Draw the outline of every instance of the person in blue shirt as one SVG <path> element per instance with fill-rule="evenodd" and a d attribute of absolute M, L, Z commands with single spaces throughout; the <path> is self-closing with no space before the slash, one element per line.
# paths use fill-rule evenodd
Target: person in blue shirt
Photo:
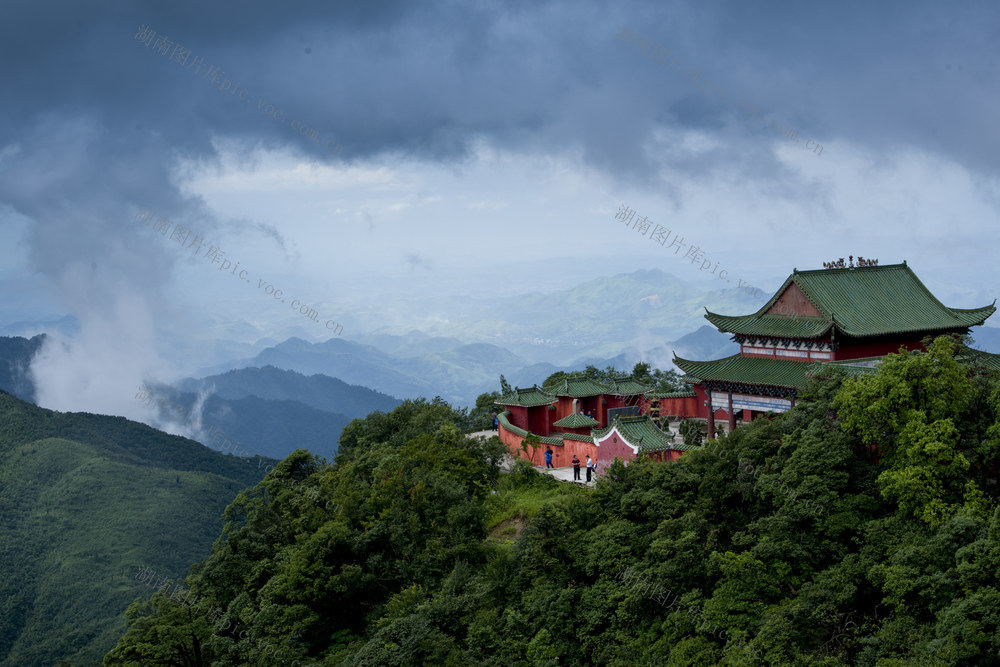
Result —
<path fill-rule="evenodd" d="M 554 468 L 552 463 L 553 453 L 552 448 L 548 447 L 545 453 L 546 469 Z"/>

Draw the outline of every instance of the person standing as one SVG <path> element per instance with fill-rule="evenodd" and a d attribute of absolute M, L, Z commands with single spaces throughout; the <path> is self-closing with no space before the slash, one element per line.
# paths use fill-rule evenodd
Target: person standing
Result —
<path fill-rule="evenodd" d="M 586 482 L 591 482 L 592 470 L 593 466 L 593 462 L 590 456 L 588 454 L 586 464 Z"/>
<path fill-rule="evenodd" d="M 546 451 L 545 454 L 546 469 L 554 468 L 552 462 L 553 452 L 550 446 Z"/>
<path fill-rule="evenodd" d="M 497 432 L 498 428 L 498 420 L 497 413 L 494 411 L 492 414 L 492 430 Z"/>
<path fill-rule="evenodd" d="M 581 461 L 575 453 L 572 460 L 573 469 L 574 473 L 573 481 L 580 481 L 581 479 L 580 473 Z"/>

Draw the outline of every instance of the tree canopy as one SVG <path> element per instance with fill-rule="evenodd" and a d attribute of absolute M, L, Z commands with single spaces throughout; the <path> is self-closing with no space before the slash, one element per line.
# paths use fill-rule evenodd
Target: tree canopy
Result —
<path fill-rule="evenodd" d="M 130 608 L 127 631 L 104 664 L 538 665 L 995 664 L 1000 660 L 1000 524 L 996 466 L 1000 435 L 998 380 L 955 361 L 955 345 L 937 340 L 927 352 L 892 354 L 876 372 L 853 378 L 837 372 L 811 383 L 794 409 L 773 419 L 760 419 L 669 464 L 646 460 L 611 465 L 593 490 L 557 482 L 519 461 L 508 474 L 499 472 L 504 449 L 496 439 L 469 439 L 455 426 L 464 416 L 427 402 L 357 420 L 332 467 L 319 466 L 307 452 L 296 452 L 227 509 L 224 534 L 186 582 L 205 608 L 217 610 L 217 618 L 159 594 Z"/>
<path fill-rule="evenodd" d="M 545 379 L 542 385 L 543 389 L 552 387 L 565 379 L 570 380 L 580 378 L 584 378 L 596 381 L 600 383 L 608 383 L 613 380 L 633 380 L 656 391 L 667 392 L 676 392 L 687 388 L 686 384 L 682 382 L 678 373 L 672 369 L 665 371 L 651 367 L 647 362 L 637 362 L 630 373 L 619 371 L 613 366 L 607 366 L 603 370 L 589 364 L 581 371 L 557 371 Z"/>

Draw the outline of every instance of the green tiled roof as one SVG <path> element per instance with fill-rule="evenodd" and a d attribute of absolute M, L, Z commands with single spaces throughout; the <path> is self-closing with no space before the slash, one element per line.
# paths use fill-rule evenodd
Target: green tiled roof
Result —
<path fill-rule="evenodd" d="M 571 440 L 583 442 L 593 442 L 593 439 L 591 435 L 586 435 L 571 433 L 553 433 L 552 435 L 555 437 L 560 437 L 567 440 Z"/>
<path fill-rule="evenodd" d="M 563 445 L 563 440 L 561 437 L 551 436 L 540 436 L 541 443 L 552 445 Z"/>
<path fill-rule="evenodd" d="M 995 304 L 973 309 L 948 308 L 935 298 L 905 263 L 894 265 L 801 271 L 795 271 L 763 307 L 754 314 L 742 316 L 726 316 L 708 312 L 706 318 L 722 331 L 738 334 L 781 337 L 814 338 L 825 336 L 831 328 L 852 337 L 958 330 L 981 324 L 996 311 Z M 765 314 L 791 284 L 795 284 L 822 315 L 810 317 L 772 314 Z"/>
<path fill-rule="evenodd" d="M 675 443 L 672 438 L 659 429 L 648 416 L 634 417 L 625 417 L 618 416 L 604 429 L 592 431 L 593 439 L 599 440 L 605 437 L 614 429 L 624 438 L 626 442 L 638 448 L 641 453 L 650 453 L 659 451 L 674 450 L 686 451 L 697 449 L 697 446 Z"/>
<path fill-rule="evenodd" d="M 643 394 L 649 391 L 650 387 L 639 383 L 630 378 L 619 379 L 615 378 L 609 384 L 607 393 L 611 395 L 628 396 Z"/>
<path fill-rule="evenodd" d="M 599 422 L 590 417 L 579 413 L 573 413 L 553 423 L 554 426 L 565 428 L 588 428 L 599 424 Z"/>
<path fill-rule="evenodd" d="M 705 317 L 721 331 L 737 334 L 799 338 L 818 338 L 824 336 L 833 325 L 832 319 L 821 317 L 808 317 L 800 316 L 794 319 L 790 316 L 782 315 L 767 314 L 760 311 L 752 315 L 738 316 L 727 316 L 706 311 Z"/>
<path fill-rule="evenodd" d="M 647 398 L 659 399 L 676 398 L 693 397 L 697 394 L 692 390 L 688 389 L 688 390 L 673 392 L 650 392 L 645 394 Z"/>
<path fill-rule="evenodd" d="M 800 388 L 805 387 L 808 363 L 742 356 L 738 354 L 713 361 L 693 361 L 674 357 L 674 363 L 686 373 L 700 380 L 710 380 L 783 387 Z"/>
<path fill-rule="evenodd" d="M 963 363 L 975 366 L 980 365 L 995 371 L 1000 371 L 1000 354 L 995 354 L 966 347 L 964 347 L 956 354 L 956 358 Z"/>
<path fill-rule="evenodd" d="M 558 396 L 570 396 L 576 398 L 590 397 L 608 393 L 608 388 L 594 381 L 587 378 L 580 378 L 568 379 L 564 378 L 556 384 L 545 388 L 545 390 Z"/>
<path fill-rule="evenodd" d="M 828 372 L 828 369 L 834 368 L 841 369 L 851 376 L 858 376 L 870 374 L 877 371 L 877 365 L 859 365 L 860 362 L 867 362 L 881 360 L 883 357 L 870 357 L 872 358 L 857 359 L 828 362 L 817 362 L 809 363 L 805 373 L 811 377 L 824 377 L 824 372 Z"/>
<path fill-rule="evenodd" d="M 536 386 L 526 389 L 516 388 L 510 393 L 496 400 L 495 404 L 508 406 L 512 405 L 517 406 L 530 407 L 544 405 L 557 401 L 556 397 L 543 391 Z"/>

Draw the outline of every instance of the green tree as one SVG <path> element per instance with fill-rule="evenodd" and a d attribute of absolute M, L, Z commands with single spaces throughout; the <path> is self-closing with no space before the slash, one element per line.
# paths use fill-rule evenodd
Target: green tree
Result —
<path fill-rule="evenodd" d="M 681 380 L 681 376 L 675 371 L 671 369 L 666 371 L 659 369 L 653 369 L 651 376 L 655 390 L 661 392 L 666 393 L 679 392 L 689 388 L 689 386 Z"/>
<path fill-rule="evenodd" d="M 542 386 L 543 389 L 550 388 L 559 383 L 564 379 L 573 379 L 574 374 L 563 371 L 556 371 L 549 376 L 543 381 Z M 582 377 L 581 372 L 575 375 Z"/>
<path fill-rule="evenodd" d="M 694 419 L 683 419 L 678 426 L 679 433 L 683 438 L 685 444 L 696 445 L 701 445 L 704 439 L 705 435 L 703 431 L 703 423 Z"/>
<path fill-rule="evenodd" d="M 1000 510 L 987 511 L 998 495 L 990 458 L 1000 427 L 994 407 L 1000 392 L 987 374 L 953 373 L 945 356 L 935 364 L 909 353 L 887 367 L 896 382 L 907 384 L 875 412 L 900 417 L 890 436 L 894 448 L 877 461 L 864 446 L 863 429 L 879 426 L 864 411 L 884 395 L 860 388 L 843 370 L 809 382 L 793 410 L 751 423 L 668 464 L 645 459 L 611 465 L 594 490 L 560 483 L 519 457 L 508 474 L 498 472 L 505 449 L 498 440 L 463 437 L 454 412 L 437 402 L 413 403 L 396 413 L 370 415 L 351 429 L 352 446 L 329 467 L 298 451 L 227 509 L 225 533 L 190 580 L 198 596 L 240 621 L 240 635 L 197 627 L 168 608 L 131 625 L 120 649 L 142 664 L 185 660 L 178 647 L 198 636 L 205 659 L 218 664 L 490 664 L 827 664 L 998 664 L 1000 626 Z M 928 391 L 949 374 L 955 383 L 970 382 L 967 398 L 939 410 Z M 862 382 L 877 382 L 884 366 Z M 160 654 L 151 645 L 168 641 Z"/>
<path fill-rule="evenodd" d="M 917 412 L 923 412 L 926 424 L 951 418 L 962 413 L 971 396 L 972 390 L 969 369 L 954 359 L 959 344 L 950 337 L 942 336 L 933 341 L 926 352 L 901 350 L 899 354 L 890 354 L 884 359 L 876 373 L 846 379 L 835 405 L 844 428 L 858 438 L 870 455 L 891 459 L 897 447 L 896 439 L 910 421 L 916 418 Z"/>
<path fill-rule="evenodd" d="M 651 368 L 650 364 L 643 362 L 639 362 L 634 365 L 630 376 L 637 382 L 645 384 L 651 384 L 653 380 L 651 373 Z"/>
<path fill-rule="evenodd" d="M 980 432 L 965 432 L 972 442 L 963 440 L 960 424 L 967 419 L 970 403 L 977 392 L 970 368 L 954 359 L 961 344 L 953 337 L 942 336 L 930 343 L 926 352 L 903 352 L 887 357 L 876 373 L 845 380 L 835 403 L 844 429 L 865 444 L 864 452 L 888 466 L 878 479 L 883 496 L 898 503 L 899 511 L 919 518 L 934 528 L 961 508 L 983 515 L 992 511 L 992 504 L 974 478 L 970 479 L 970 457 L 980 460 L 976 453 L 989 428 L 980 420 Z"/>
<path fill-rule="evenodd" d="M 471 425 L 471 430 L 492 429 L 492 414 L 498 410 L 496 402 L 502 395 L 498 392 L 494 391 L 481 394 L 477 397 L 474 408 L 469 413 L 468 420 Z"/>
<path fill-rule="evenodd" d="M 156 592 L 149 601 L 137 600 L 127 608 L 125 615 L 128 628 L 115 647 L 105 656 L 104 665 L 122 665 L 149 664 L 197 666 L 210 664 L 215 655 L 210 646 L 212 631 L 205 609 L 199 609 L 170 599 L 164 593 Z"/>
<path fill-rule="evenodd" d="M 897 438 L 898 450 L 893 467 L 880 475 L 879 482 L 883 496 L 898 503 L 900 510 L 916 516 L 933 527 L 937 527 L 962 507 L 981 515 L 987 515 L 991 509 L 990 503 L 973 480 L 968 480 L 966 474 L 970 466 L 968 459 L 959 450 L 958 431 L 950 419 L 941 419 L 928 426 L 923 412 L 915 411 Z"/>
<path fill-rule="evenodd" d="M 525 437 L 523 438 L 520 447 L 522 451 L 529 455 L 529 459 L 534 465 L 536 451 L 541 447 L 541 440 L 539 435 L 530 433 Z"/>
<path fill-rule="evenodd" d="M 445 424 L 453 424 L 465 429 L 468 419 L 464 410 L 456 410 L 439 396 L 429 401 L 425 398 L 407 399 L 390 413 L 376 411 L 361 419 L 353 419 L 341 432 L 339 454 L 349 455 L 353 450 L 383 443 L 398 447 L 422 433 L 432 433 Z"/>

